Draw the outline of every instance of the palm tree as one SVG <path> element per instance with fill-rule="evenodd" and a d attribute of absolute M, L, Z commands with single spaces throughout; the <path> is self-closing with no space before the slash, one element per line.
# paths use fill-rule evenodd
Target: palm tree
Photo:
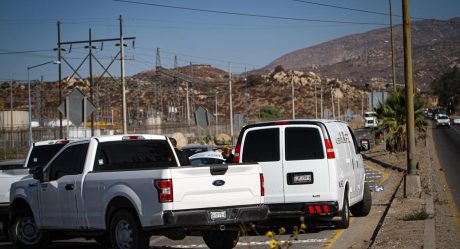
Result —
<path fill-rule="evenodd" d="M 387 99 L 384 103 L 380 103 L 380 106 L 376 110 L 379 119 L 384 121 L 378 127 L 387 131 L 386 140 L 386 148 L 391 152 L 398 152 L 406 150 L 406 105 L 405 92 L 404 88 L 397 88 Z M 423 113 L 423 104 L 419 95 L 415 93 L 414 100 L 415 127 L 418 134 L 418 138 L 424 139 L 426 135 L 426 124 Z"/>

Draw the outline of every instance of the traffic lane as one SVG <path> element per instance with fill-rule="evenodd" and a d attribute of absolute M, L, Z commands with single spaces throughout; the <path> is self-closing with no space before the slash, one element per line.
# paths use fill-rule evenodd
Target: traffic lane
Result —
<path fill-rule="evenodd" d="M 456 206 L 459 207 L 460 205 L 460 191 L 458 191 L 460 188 L 460 181 L 458 181 L 460 174 L 460 167 L 458 167 L 458 162 L 460 162 L 460 125 L 452 125 L 450 129 L 446 128 L 438 128 L 432 127 L 432 132 L 436 150 L 436 153 L 439 159 L 442 169 L 444 170 L 447 182 L 451 190 Z"/>
<path fill-rule="evenodd" d="M 291 237 L 292 232 L 288 231 L 296 224 L 287 225 L 288 233 L 284 235 L 275 235 L 274 238 L 278 243 L 291 243 L 290 249 L 319 248 L 329 247 L 334 245 L 338 248 L 345 244 L 353 245 L 368 240 L 372 235 L 373 230 L 368 227 L 375 227 L 383 212 L 388 197 L 384 199 L 392 187 L 389 182 L 384 191 L 372 193 L 373 205 L 371 212 L 367 217 L 351 217 L 350 227 L 347 230 L 337 229 L 333 226 L 334 222 L 319 222 L 312 224 L 306 222 L 307 226 L 306 233 L 302 233 L 298 235 L 297 240 Z M 162 236 L 152 236 L 150 243 L 150 249 L 157 249 L 163 248 L 176 249 L 208 248 L 200 236 L 188 236 L 184 239 L 175 241 Z M 241 236 L 236 248 L 247 248 L 264 249 L 269 248 L 269 243 L 273 239 L 265 236 L 267 229 L 260 228 L 256 227 L 255 231 L 248 232 L 247 234 L 259 234 L 261 235 Z M 48 248 L 61 249 L 66 249 L 70 248 L 81 249 L 102 249 L 102 247 L 93 240 L 87 240 L 83 238 L 76 238 L 76 239 L 61 241 L 54 241 Z M 367 176 L 366 181 L 371 185 L 382 184 L 382 179 L 387 179 L 386 173 L 368 165 L 370 163 L 366 161 L 366 172 Z M 5 242 L 4 238 L 0 238 L 0 249 L 9 249 L 13 247 L 10 242 Z M 279 227 L 279 224 L 270 224 L 275 227 Z M 361 237 L 357 236 L 358 233 Z M 272 230 L 277 231 L 277 229 Z"/>

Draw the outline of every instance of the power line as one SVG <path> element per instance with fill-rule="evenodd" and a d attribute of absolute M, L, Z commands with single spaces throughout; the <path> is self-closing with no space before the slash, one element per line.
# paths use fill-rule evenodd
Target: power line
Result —
<path fill-rule="evenodd" d="M 53 51 L 53 49 L 34 50 L 22 51 L 13 51 L 5 49 L 0 49 L 0 51 L 8 51 L 6 52 L 0 52 L 0 55 L 4 55 L 19 54 L 35 53 L 38 52 L 46 52 Z"/>
<path fill-rule="evenodd" d="M 375 14 L 380 15 L 389 16 L 389 13 L 380 12 L 368 10 L 358 9 L 341 6 L 326 4 L 309 1 L 303 0 L 290 0 L 296 2 L 297 2 L 314 5 L 326 7 L 339 9 L 352 11 L 364 13 Z M 425 18 L 411 17 L 411 19 L 423 19 Z M 402 17 L 402 15 L 394 15 L 393 13 L 393 16 L 400 17 Z"/>
<path fill-rule="evenodd" d="M 245 13 L 234 12 L 214 10 L 184 7 L 168 5 L 149 3 L 133 1 L 125 0 L 113 0 L 111 1 L 142 5 L 153 6 L 158 7 L 174 9 L 186 10 L 191 11 L 211 13 L 218 14 L 233 15 L 240 16 L 255 17 L 259 18 L 276 19 L 280 20 L 301 21 L 311 22 L 330 23 L 352 24 L 361 25 L 376 25 L 387 26 L 388 24 L 381 23 L 365 22 L 356 22 L 346 21 L 330 20 L 312 19 L 291 17 L 275 16 L 257 14 Z"/>

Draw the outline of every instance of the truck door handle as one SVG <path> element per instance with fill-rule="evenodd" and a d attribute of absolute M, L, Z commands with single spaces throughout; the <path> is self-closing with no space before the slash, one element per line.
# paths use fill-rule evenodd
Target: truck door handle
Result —
<path fill-rule="evenodd" d="M 66 184 L 65 187 L 66 190 L 74 190 L 74 184 Z"/>
<path fill-rule="evenodd" d="M 28 186 L 31 187 L 37 187 L 38 185 L 38 183 L 29 183 Z"/>

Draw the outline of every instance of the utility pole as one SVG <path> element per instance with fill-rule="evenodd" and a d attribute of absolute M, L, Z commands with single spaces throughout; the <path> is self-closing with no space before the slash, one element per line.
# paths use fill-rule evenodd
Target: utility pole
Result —
<path fill-rule="evenodd" d="M 59 106 L 62 102 L 62 68 L 61 64 L 62 64 L 61 62 L 58 66 L 58 78 L 59 98 Z M 61 61 L 61 47 L 60 28 L 60 21 L 57 22 L 58 36 L 58 49 L 57 47 L 58 53 L 58 61 Z M 60 111 L 59 113 L 59 128 L 60 126 L 59 132 L 60 136 L 59 134 L 60 139 L 63 139 L 63 130 L 62 123 L 63 115 Z"/>
<path fill-rule="evenodd" d="M 250 124 L 249 123 L 249 118 L 248 101 L 248 92 L 247 79 L 245 76 L 244 80 L 245 92 L 245 102 L 246 118 L 246 125 Z"/>
<path fill-rule="evenodd" d="M 94 84 L 93 86 L 92 67 L 92 47 L 93 49 L 92 42 L 91 29 L 89 29 L 89 44 L 88 48 L 89 54 L 89 72 L 90 94 L 90 101 L 93 102 L 94 94 L 94 89 L 93 91 Z M 92 111 L 91 116 L 91 136 L 94 136 L 94 114 Z M 86 110 L 84 114 L 85 118 L 85 123 L 86 121 Z M 85 138 L 86 136 L 86 122 L 85 124 Z"/>
<path fill-rule="evenodd" d="M 126 106 L 126 92 L 125 85 L 124 58 L 124 45 L 123 41 L 122 22 L 122 17 L 120 14 L 119 18 L 120 36 L 120 57 L 121 55 L 120 61 L 121 73 L 122 93 L 122 103 L 123 129 L 123 133 L 127 135 L 127 127 Z"/>
<path fill-rule="evenodd" d="M 397 91 L 396 90 L 396 73 L 395 64 L 395 60 L 394 53 L 395 55 L 394 42 L 393 24 L 392 9 L 392 0 L 389 0 L 390 16 L 390 24 L 391 42 L 391 53 L 392 65 L 393 87 L 393 92 Z"/>
<path fill-rule="evenodd" d="M 322 89 L 322 85 L 321 83 L 320 90 L 320 106 L 321 116 L 320 114 L 321 119 L 325 118 L 323 116 L 323 94 Z"/>
<path fill-rule="evenodd" d="M 189 81 L 186 81 L 186 107 L 187 123 L 189 127 L 190 125 L 190 110 L 189 93 Z M 190 62 L 190 70 L 192 70 L 192 62 Z"/>
<path fill-rule="evenodd" d="M 294 87 L 294 82 L 293 78 L 294 76 L 294 72 L 292 76 L 291 75 L 291 80 L 292 96 L 292 119 L 295 120 L 295 102 Z"/>
<path fill-rule="evenodd" d="M 334 100 L 334 97 L 333 88 L 331 84 L 331 102 L 333 117 L 334 121 L 336 119 L 335 116 Z"/>
<path fill-rule="evenodd" d="M 231 142 L 233 146 L 234 144 L 234 137 L 233 120 L 233 112 L 232 95 L 232 78 L 231 67 L 231 63 L 228 64 L 229 70 L 229 92 L 230 110 L 230 130 Z"/>
<path fill-rule="evenodd" d="M 413 77 L 411 47 L 411 28 L 410 23 L 409 0 L 403 0 L 403 24 L 404 46 L 405 91 L 406 99 L 406 115 L 407 155 L 407 163 L 408 173 L 405 178 L 405 190 L 404 197 L 415 197 L 419 195 L 421 190 L 420 176 L 418 175 L 417 168 L 417 163 L 415 160 L 415 131 L 414 108 Z"/>
<path fill-rule="evenodd" d="M 315 118 L 318 119 L 318 113 L 317 98 L 317 83 L 314 84 L 314 89 L 315 97 L 314 95 L 315 101 Z"/>
<path fill-rule="evenodd" d="M 218 94 L 216 90 L 215 95 L 215 119 L 216 137 L 218 133 L 218 105 L 217 94 Z"/>
<path fill-rule="evenodd" d="M 337 97 L 337 107 L 338 119 L 340 120 L 341 119 L 340 106 L 340 98 Z"/>
<path fill-rule="evenodd" d="M 12 137 L 13 135 L 13 79 L 11 79 L 10 82 L 11 83 L 10 86 L 11 86 L 10 89 L 10 121 L 11 135 L 10 133 L 11 137 L 11 141 L 13 141 Z"/>

